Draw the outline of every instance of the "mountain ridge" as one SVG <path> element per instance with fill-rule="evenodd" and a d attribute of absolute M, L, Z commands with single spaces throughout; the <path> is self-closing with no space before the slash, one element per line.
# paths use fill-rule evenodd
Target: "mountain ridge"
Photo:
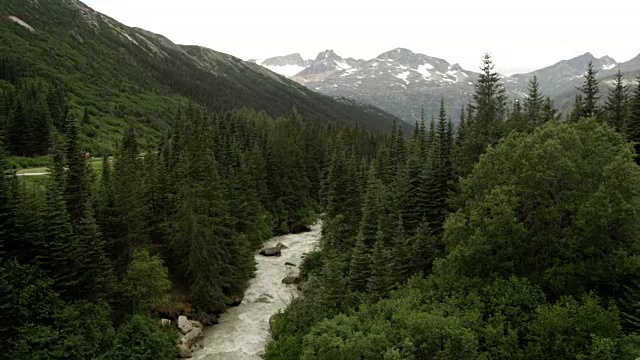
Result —
<path fill-rule="evenodd" d="M 178 116 L 178 109 L 194 103 L 214 111 L 223 111 L 245 107 L 262 111 L 273 117 L 289 114 L 294 107 L 304 117 L 324 121 L 357 124 L 385 132 L 397 118 L 380 109 L 351 100 L 337 99 L 314 92 L 299 84 L 256 64 L 244 61 L 236 57 L 199 46 L 176 44 L 164 36 L 143 29 L 127 26 L 75 0 L 7 0 L 0 12 L 0 35 L 3 45 L 0 49 L 0 57 L 8 59 L 16 65 L 22 78 L 42 79 L 64 87 L 76 115 L 80 117 L 84 109 L 88 109 L 91 121 L 82 128 L 83 140 L 89 150 L 98 153 L 111 148 L 120 137 L 127 122 L 135 122 L 140 131 L 143 143 L 154 144 Z"/>
<path fill-rule="evenodd" d="M 310 65 L 296 74 L 287 76 L 313 90 L 334 96 L 340 96 L 364 101 L 378 106 L 410 123 L 416 121 L 423 112 L 429 117 L 437 114 L 440 98 L 444 98 L 448 114 L 455 120 L 460 116 L 460 109 L 472 100 L 473 85 L 479 73 L 464 69 L 457 63 L 452 64 L 444 59 L 414 52 L 405 48 L 394 48 L 368 60 L 355 60 L 345 66 L 338 65 L 343 58 L 330 49 L 320 52 L 315 59 L 302 59 Z M 529 82 L 535 74 L 538 79 L 541 91 L 556 101 L 559 108 L 565 111 L 568 107 L 567 94 L 575 94 L 576 88 L 581 84 L 588 63 L 592 62 L 599 72 L 598 79 L 604 81 L 615 73 L 618 68 L 631 75 L 640 69 L 640 54 L 625 62 L 619 63 L 607 55 L 597 58 L 589 51 L 569 59 L 561 60 L 548 66 L 529 72 L 502 76 L 508 95 L 514 99 L 523 99 L 526 95 Z"/>

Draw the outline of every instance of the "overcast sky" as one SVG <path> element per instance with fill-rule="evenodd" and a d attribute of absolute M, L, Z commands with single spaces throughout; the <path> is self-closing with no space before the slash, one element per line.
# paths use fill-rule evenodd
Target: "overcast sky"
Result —
<path fill-rule="evenodd" d="M 166 36 L 176 43 L 201 45 L 245 59 L 264 58 L 298 52 L 305 58 L 314 58 L 321 51 L 332 48 L 340 56 L 369 59 L 394 48 L 401 47 L 461 64 L 465 69 L 478 70 L 482 53 L 491 52 L 498 71 L 508 74 L 531 71 L 589 51 L 597 57 L 608 55 L 622 63 L 640 53 L 638 18 L 640 14 L 640 0 L 581 1 L 551 0 L 506 1 L 488 0 L 413 0 L 378 1 L 374 0 L 171 0 L 84 0 L 89 6 L 130 26 L 140 27 Z"/>

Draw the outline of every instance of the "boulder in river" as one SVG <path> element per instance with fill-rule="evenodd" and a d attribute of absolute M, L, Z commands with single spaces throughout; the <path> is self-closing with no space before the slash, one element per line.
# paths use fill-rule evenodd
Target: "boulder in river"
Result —
<path fill-rule="evenodd" d="M 180 316 L 178 319 L 178 328 L 184 335 L 179 341 L 177 346 L 179 351 L 179 356 L 182 358 L 187 358 L 191 357 L 193 351 L 200 350 L 203 346 L 203 324 L 198 321 L 188 319 L 184 316 Z"/>
<path fill-rule="evenodd" d="M 186 316 L 179 316 L 178 321 L 178 327 L 184 335 L 190 332 L 193 328 L 193 327 L 192 323 L 188 320 Z"/>
<path fill-rule="evenodd" d="M 278 243 L 275 247 L 265 248 L 261 249 L 259 253 L 259 254 L 265 256 L 281 256 L 281 250 L 283 249 L 287 249 L 287 248 L 284 244 L 280 243 Z"/>
<path fill-rule="evenodd" d="M 183 344 L 189 347 L 189 348 L 197 342 L 202 336 L 202 330 L 199 328 L 194 327 L 185 335 L 181 338 L 181 344 Z"/>
<path fill-rule="evenodd" d="M 240 305 L 244 297 L 244 294 L 239 294 L 241 295 L 235 295 L 231 296 L 230 301 L 230 302 L 225 305 L 228 307 L 235 307 Z"/>
<path fill-rule="evenodd" d="M 289 266 L 296 267 L 296 264 L 294 264 L 290 262 L 285 262 L 285 266 Z"/>
<path fill-rule="evenodd" d="M 184 359 L 187 358 L 191 358 L 192 354 L 192 352 L 190 348 L 184 344 L 179 344 L 178 347 L 179 353 L 179 357 Z"/>
<path fill-rule="evenodd" d="M 282 283 L 285 284 L 289 285 L 290 284 L 298 284 L 302 282 L 302 277 L 299 275 L 295 275 L 297 276 L 288 276 L 283 279 L 282 278 Z"/>

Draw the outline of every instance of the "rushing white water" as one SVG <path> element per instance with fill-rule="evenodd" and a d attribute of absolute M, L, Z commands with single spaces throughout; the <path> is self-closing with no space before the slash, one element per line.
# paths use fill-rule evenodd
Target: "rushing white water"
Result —
<path fill-rule="evenodd" d="M 281 257 L 266 257 L 256 254 L 257 269 L 255 278 L 250 281 L 242 302 L 239 306 L 231 308 L 220 316 L 219 323 L 206 330 L 204 336 L 204 348 L 194 353 L 193 358 L 200 360 L 243 360 L 260 359 L 269 336 L 269 321 L 270 317 L 286 307 L 297 294 L 295 285 L 282 285 L 282 278 L 299 273 L 297 267 L 285 266 L 285 261 L 300 266 L 303 254 L 313 251 L 320 237 L 321 224 L 315 224 L 309 232 L 275 237 L 265 244 L 265 247 L 272 247 L 281 242 L 289 248 L 283 249 Z"/>

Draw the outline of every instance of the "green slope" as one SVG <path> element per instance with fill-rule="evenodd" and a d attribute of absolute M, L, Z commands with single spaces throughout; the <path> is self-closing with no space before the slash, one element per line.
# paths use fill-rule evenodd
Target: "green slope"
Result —
<path fill-rule="evenodd" d="M 73 106 L 80 117 L 82 109 L 88 107 L 92 121 L 82 126 L 88 150 L 96 151 L 113 147 L 127 121 L 135 121 L 142 131 L 142 142 L 152 143 L 171 123 L 176 116 L 179 107 L 194 102 L 215 111 L 244 107 L 263 110 L 272 116 L 286 114 L 295 106 L 301 114 L 321 120 L 363 124 L 369 128 L 381 130 L 389 129 L 395 117 L 377 108 L 342 99 L 338 100 L 313 92 L 296 83 L 254 64 L 245 62 L 232 56 L 201 47 L 176 45 L 165 37 L 137 28 L 131 28 L 93 10 L 77 0 L 4 0 L 0 12 L 0 56 L 15 64 L 22 77 L 43 78 L 50 82 L 60 83 L 67 89 Z"/>

